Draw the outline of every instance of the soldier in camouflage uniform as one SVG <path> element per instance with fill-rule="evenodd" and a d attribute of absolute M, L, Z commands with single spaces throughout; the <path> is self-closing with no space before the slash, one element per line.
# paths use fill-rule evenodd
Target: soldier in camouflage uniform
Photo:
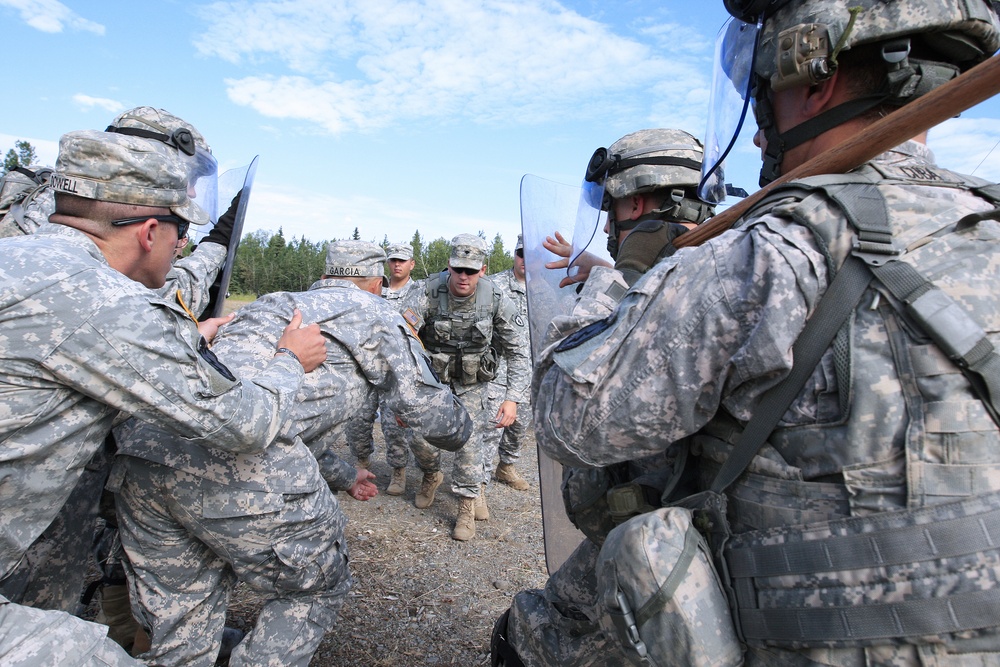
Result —
<path fill-rule="evenodd" d="M 0 472 L 6 487 L 0 498 L 0 572 L 6 578 L 59 510 L 120 412 L 162 424 L 187 438 L 209 437 L 234 449 L 268 443 L 285 424 L 304 374 L 325 358 L 325 342 L 316 326 L 290 330 L 281 343 L 302 358 L 302 364 L 279 354 L 267 371 L 251 381 L 237 379 L 215 359 L 196 325 L 183 310 L 149 291 L 163 286 L 176 246 L 190 223 L 204 224 L 209 218 L 189 198 L 189 164 L 174 146 L 143 138 L 88 131 L 64 134 L 51 183 L 56 193 L 56 211 L 36 234 L 0 241 L 5 260 L 0 270 L 0 352 L 4 405 L 0 421 L 0 437 L 5 453 Z M 0 597 L 0 661 L 4 664 L 135 664 L 106 638 L 106 628 L 59 613 L 27 609 Z M 200 329 L 211 338 L 219 322 L 207 320 Z"/>
<path fill-rule="evenodd" d="M 28 167 L 18 167 L 7 172 L 0 181 L 0 238 L 18 236 L 33 233 L 48 217 L 53 212 L 54 202 L 50 196 L 38 198 L 40 194 L 47 191 L 45 187 L 52 172 L 51 166 L 32 165 Z M 45 206 L 38 206 L 41 201 L 45 202 Z"/>
<path fill-rule="evenodd" d="M 552 325 L 551 340 L 535 373 L 537 440 L 544 451 L 566 465 L 593 467 L 661 454 L 686 437 L 699 461 L 696 482 L 705 491 L 684 503 L 724 508 L 704 525 L 735 615 L 731 618 L 744 652 L 719 663 L 758 665 L 991 665 L 1000 661 L 1000 558 L 991 526 L 1000 508 L 1000 443 L 996 391 L 996 346 L 1000 341 L 1000 303 L 994 286 L 1000 249 L 996 186 L 942 169 L 919 137 L 880 155 L 850 174 L 815 177 L 778 189 L 744 217 L 739 228 L 659 262 L 628 291 L 617 307 L 593 299 Z M 992 54 L 1000 44 L 997 15 L 985 2 L 811 0 L 758 4 L 726 32 L 727 39 L 749 32 L 751 50 L 758 17 L 763 19 L 756 56 L 730 53 L 725 64 L 736 81 L 740 63 L 751 71 L 766 181 L 839 144 L 882 116 Z M 635 596 L 636 586 L 601 575 L 614 569 L 595 572 L 590 600 L 573 607 L 524 591 L 495 631 L 494 665 L 711 664 L 700 655 L 673 652 L 676 635 L 656 631 L 665 612 L 707 646 L 721 646 L 726 632 L 704 632 L 710 618 L 673 613 L 695 591 L 680 577 L 666 595 Z M 715 481 L 768 390 L 790 374 L 800 335 L 839 276 L 856 270 L 877 276 L 861 283 L 861 298 L 847 300 L 848 319 L 783 414 L 764 445 L 720 497 Z M 645 565 L 650 580 L 685 570 L 653 551 Z M 912 295 L 899 290 L 898 276 L 914 276 Z M 646 514 L 617 528 L 627 532 L 644 522 Z M 728 2 L 731 12 L 751 3 Z"/>
<path fill-rule="evenodd" d="M 488 477 L 484 431 L 509 426 L 517 416 L 517 404 L 526 399 L 529 368 L 527 325 L 514 304 L 487 279 L 482 278 L 486 255 L 486 242 L 476 235 L 460 234 L 452 240 L 448 270 L 424 280 L 424 289 L 415 290 L 406 300 L 403 316 L 417 330 L 430 355 L 433 369 L 460 397 L 472 416 L 474 431 L 467 446 L 456 454 L 452 476 L 452 490 L 461 500 L 452 538 L 465 542 L 475 537 L 475 520 L 487 520 L 489 516 L 485 495 L 485 481 Z M 440 455 L 415 436 L 412 450 L 424 476 L 414 504 L 421 509 L 429 507 L 443 478 L 440 468 Z M 492 410 L 487 397 L 488 382 L 495 377 L 499 355 L 506 357 L 508 373 L 506 394 L 498 410 Z"/>
<path fill-rule="evenodd" d="M 629 133 L 605 148 L 598 148 L 588 166 L 587 179 L 604 186 L 602 208 L 610 214 L 604 230 L 615 270 L 591 255 L 566 284 L 585 281 L 578 295 L 577 314 L 593 307 L 604 313 L 624 295 L 627 285 L 635 283 L 652 265 L 675 252 L 673 240 L 711 215 L 715 208 L 696 199 L 703 152 L 700 141 L 685 131 L 673 129 L 647 129 Z M 661 492 L 668 482 L 668 458 L 660 454 L 598 470 L 569 466 L 563 467 L 563 496 L 568 517 L 587 538 L 551 576 L 544 591 L 527 591 L 516 598 L 521 612 L 547 622 L 548 608 L 584 608 L 596 618 L 598 556 L 609 531 L 636 513 L 653 509 L 644 496 Z M 606 638 L 600 633 L 585 635 L 581 618 L 573 654 L 601 656 L 601 644 Z M 558 663 L 560 653 L 545 646 L 557 633 L 532 631 L 526 655 L 542 655 Z M 572 247 L 557 236 L 548 238 L 542 245 L 565 260 L 548 264 L 548 268 L 566 268 Z M 629 511 L 615 511 L 627 500 L 631 500 Z M 610 495 L 617 499 L 609 504 Z"/>
<path fill-rule="evenodd" d="M 699 200 L 697 190 L 704 151 L 701 142 L 689 133 L 678 129 L 645 129 L 626 134 L 606 148 L 598 148 L 588 164 L 585 179 L 603 187 L 601 208 L 608 213 L 604 231 L 607 236 L 607 248 L 617 270 L 628 285 L 634 284 L 652 265 L 674 252 L 673 240 L 714 214 L 714 207 Z M 561 286 L 586 281 L 593 266 L 612 266 L 586 251 L 574 260 L 575 274 L 563 279 Z M 564 259 L 545 264 L 550 269 L 566 268 L 572 248 L 557 232 L 542 243 L 545 248 Z"/>
<path fill-rule="evenodd" d="M 110 467 L 113 443 L 109 441 L 87 465 L 79 481 L 58 515 L 25 555 L 18 569 L 0 583 L 0 591 L 12 601 L 35 607 L 76 613 L 80 612 L 80 597 L 90 557 L 99 499 Z M 224 261 L 232 227 L 231 212 L 224 214 L 192 255 L 175 262 L 167 275 L 166 283 L 156 291 L 166 300 L 177 299 L 198 314 L 207 306 L 209 289 Z M 143 106 L 122 113 L 113 120 L 108 131 L 168 142 L 185 133 L 190 139 L 194 155 L 181 152 L 195 169 L 206 175 L 215 175 L 215 161 L 204 138 L 192 125 L 164 110 Z M 42 215 L 46 218 L 55 206 L 52 188 L 37 188 L 24 200 L 22 214 L 34 219 Z M 102 591 L 102 604 L 105 598 L 123 597 L 124 582 L 119 589 Z M 19 235 L 26 233 L 18 226 Z M 178 245 L 187 243 L 187 236 Z"/>
<path fill-rule="evenodd" d="M 406 487 L 406 471 L 411 449 L 411 431 L 398 426 L 396 419 L 381 400 L 379 404 L 381 426 L 386 447 L 386 459 L 392 470 L 392 477 L 386 491 L 387 495 L 403 495 Z M 387 249 L 387 259 L 389 267 L 388 285 L 383 287 L 382 295 L 397 311 L 401 311 L 406 298 L 413 290 L 421 288 L 423 284 L 410 278 L 415 265 L 412 246 L 406 243 L 389 245 Z M 374 444 L 371 433 L 374 420 L 374 408 L 365 413 L 370 416 L 356 418 L 362 425 L 356 427 L 358 436 L 350 438 L 352 452 L 358 459 L 358 464 L 366 469 L 369 465 L 369 459 L 374 449 Z"/>
<path fill-rule="evenodd" d="M 493 458 L 499 454 L 499 460 L 495 473 L 496 480 L 518 490 L 528 490 L 529 484 L 518 472 L 515 465 L 519 459 L 522 445 L 527 436 L 527 426 L 530 413 L 530 404 L 526 403 L 519 406 L 518 416 L 511 425 L 500 429 L 489 429 L 485 432 L 487 459 L 483 462 L 487 470 L 492 469 Z M 522 236 L 519 234 L 515 250 L 514 264 L 511 269 L 489 276 L 490 280 L 514 303 L 524 321 L 528 322 L 527 303 L 525 288 L 525 268 Z M 501 358 L 498 366 L 497 377 L 490 383 L 487 394 L 491 404 L 498 404 L 506 394 L 507 378 L 506 360 Z"/>
<path fill-rule="evenodd" d="M 437 447 L 455 450 L 462 446 L 473 430 L 466 411 L 448 387 L 435 380 L 419 342 L 396 311 L 380 298 L 385 254 L 379 246 L 361 241 L 340 241 L 329 244 L 325 275 L 306 292 L 269 294 L 244 307 L 219 332 L 212 348 L 230 367 L 251 376 L 267 366 L 275 343 L 295 309 L 318 322 L 324 334 L 335 342 L 325 363 L 309 376 L 298 394 L 294 419 L 270 446 L 256 453 L 245 453 L 179 438 L 155 426 L 132 421 L 116 430 L 119 450 L 109 487 L 117 489 L 121 536 L 128 558 L 128 576 L 152 639 L 152 649 L 140 657 L 156 665 L 214 665 L 231 588 L 240 580 L 268 597 L 255 627 L 232 653 L 231 664 L 306 667 L 325 633 L 332 628 L 352 582 L 343 530 L 346 520 L 329 488 L 346 491 L 361 501 L 378 494 L 369 471 L 357 470 L 334 455 L 329 437 L 363 405 L 370 394 L 378 390 L 393 413 Z"/>

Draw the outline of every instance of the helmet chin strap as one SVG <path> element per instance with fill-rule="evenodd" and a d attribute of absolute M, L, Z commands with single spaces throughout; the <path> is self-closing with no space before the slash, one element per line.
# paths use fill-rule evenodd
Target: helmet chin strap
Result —
<path fill-rule="evenodd" d="M 676 199 L 669 199 L 665 202 L 663 207 L 629 220 L 627 226 L 619 224 L 617 220 L 609 220 L 608 232 L 607 249 L 612 258 L 618 260 L 619 244 L 618 238 L 621 231 L 633 229 L 644 221 L 653 220 L 682 223 L 687 222 L 698 224 L 711 217 L 712 207 L 699 200 L 681 196 Z M 674 192 L 682 194 L 684 190 L 678 190 Z"/>
<path fill-rule="evenodd" d="M 756 96 L 756 110 L 758 127 L 763 131 L 766 143 L 760 175 L 759 184 L 762 187 L 775 180 L 782 174 L 781 165 L 785 152 L 794 148 L 856 117 L 885 102 L 891 96 L 888 90 L 847 101 L 812 118 L 782 133 L 778 132 L 774 118 L 773 107 L 764 86 L 758 86 L 758 91 L 764 91 Z"/>
<path fill-rule="evenodd" d="M 756 104 L 755 112 L 758 126 L 763 133 L 766 142 L 759 184 L 761 188 L 781 176 L 781 165 L 785 152 L 835 127 L 855 118 L 884 103 L 901 105 L 926 93 L 958 75 L 960 69 L 947 63 L 909 58 L 909 41 L 906 37 L 884 43 L 881 56 L 887 65 L 887 74 L 882 86 L 876 92 L 847 101 L 812 118 L 782 133 L 778 132 L 774 117 L 773 106 L 767 93 L 769 84 L 758 80 L 754 93 Z"/>

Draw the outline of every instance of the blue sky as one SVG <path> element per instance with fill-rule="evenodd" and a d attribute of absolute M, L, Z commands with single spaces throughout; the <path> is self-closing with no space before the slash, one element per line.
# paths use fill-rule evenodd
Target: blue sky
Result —
<path fill-rule="evenodd" d="M 543 0 L 286 0 L 278 2 L 0 0 L 7 102 L 0 109 L 0 147 L 5 153 L 17 138 L 32 141 L 44 162 L 54 162 L 58 136 L 73 129 L 103 129 L 119 111 L 143 104 L 164 108 L 194 124 L 207 138 L 223 170 L 261 156 L 247 221 L 247 230 L 264 229 L 317 241 L 349 236 L 355 227 L 368 240 L 406 241 L 418 228 L 428 240 L 468 232 L 500 233 L 510 249 L 519 231 L 519 181 L 527 173 L 565 184 L 578 184 L 592 152 L 629 132 L 648 127 L 676 127 L 704 136 L 714 38 L 726 17 L 721 0 L 695 3 L 678 0 L 561 3 Z M 934 130 L 929 141 L 942 165 L 1000 181 L 1000 100 L 993 99 Z M 758 151 L 746 142 L 727 168 L 729 179 L 751 191 L 756 187 Z"/>

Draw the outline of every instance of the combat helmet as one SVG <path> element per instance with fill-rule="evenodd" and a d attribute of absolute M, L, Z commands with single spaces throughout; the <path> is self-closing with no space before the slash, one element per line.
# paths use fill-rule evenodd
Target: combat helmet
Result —
<path fill-rule="evenodd" d="M 813 84 L 831 76 L 836 69 L 839 53 L 866 44 L 887 44 L 886 61 L 894 65 L 909 60 L 914 71 L 905 73 L 911 78 L 920 78 L 919 65 L 927 62 L 953 70 L 963 71 L 992 55 L 1000 45 L 1000 29 L 992 3 L 983 0 L 724 0 L 727 10 L 739 20 L 750 23 L 764 18 L 755 64 L 755 74 L 769 81 L 774 90 L 805 84 Z M 943 81 L 909 81 L 896 87 L 901 103 L 918 96 Z M 911 47 L 924 58 L 908 58 Z"/>
<path fill-rule="evenodd" d="M 609 250 L 615 257 L 618 232 L 633 227 L 644 219 L 668 220 L 674 222 L 700 223 L 712 215 L 713 208 L 697 199 L 695 189 L 699 183 L 703 151 L 701 141 L 685 131 L 673 129 L 646 129 L 627 134 L 606 148 L 600 148 L 595 151 L 588 166 L 585 179 L 593 183 L 603 183 L 604 189 L 603 210 L 610 210 L 612 200 L 659 190 L 668 190 L 668 196 L 656 211 L 635 221 L 617 221 L 609 218 Z"/>
<path fill-rule="evenodd" d="M 189 155 L 193 155 L 199 150 L 212 154 L 211 149 L 204 137 L 194 126 L 166 110 L 145 106 L 140 106 L 121 113 L 110 123 L 106 131 L 111 132 L 119 132 L 123 129 L 141 130 L 147 133 L 155 133 L 162 136 L 151 136 L 133 133 L 139 136 L 158 139 L 176 147 Z"/>
<path fill-rule="evenodd" d="M 210 147 L 202 134 L 191 124 L 166 110 L 147 106 L 139 106 L 119 114 L 109 125 L 105 131 L 157 140 L 175 148 L 190 158 L 190 179 L 196 203 L 207 212 L 214 223 L 218 217 L 218 197 L 217 192 L 218 166 Z"/>
<path fill-rule="evenodd" d="M 728 12 L 741 21 L 761 25 L 754 66 L 758 124 L 769 142 L 760 184 L 771 181 L 779 175 L 782 152 L 881 105 L 900 106 L 930 91 L 992 55 L 1000 45 L 1000 27 L 993 4 L 987 0 L 724 0 Z M 802 85 L 812 85 L 831 77 L 838 68 L 838 58 L 859 47 L 871 45 L 873 62 L 880 54 L 886 73 L 880 89 L 843 104 L 780 134 L 774 129 L 766 87 L 776 91 Z"/>

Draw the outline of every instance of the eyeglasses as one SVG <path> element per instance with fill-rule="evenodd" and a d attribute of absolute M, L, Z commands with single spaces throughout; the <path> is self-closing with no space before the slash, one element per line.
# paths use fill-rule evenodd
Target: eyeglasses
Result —
<path fill-rule="evenodd" d="M 471 276 L 476 275 L 480 273 L 481 269 L 476 269 L 461 267 L 449 267 L 451 271 Z"/>
<path fill-rule="evenodd" d="M 178 241 L 176 247 L 181 248 L 187 244 L 187 234 L 190 226 L 190 222 L 174 215 L 147 215 L 122 219 L 111 221 L 111 225 L 116 226 L 124 226 L 132 224 L 143 223 L 149 219 L 153 219 L 162 222 L 170 222 L 176 224 L 178 229 Z"/>
<path fill-rule="evenodd" d="M 523 249 L 517 249 L 519 250 L 515 250 L 515 253 L 516 257 L 523 259 L 524 258 L 524 254 Z"/>

